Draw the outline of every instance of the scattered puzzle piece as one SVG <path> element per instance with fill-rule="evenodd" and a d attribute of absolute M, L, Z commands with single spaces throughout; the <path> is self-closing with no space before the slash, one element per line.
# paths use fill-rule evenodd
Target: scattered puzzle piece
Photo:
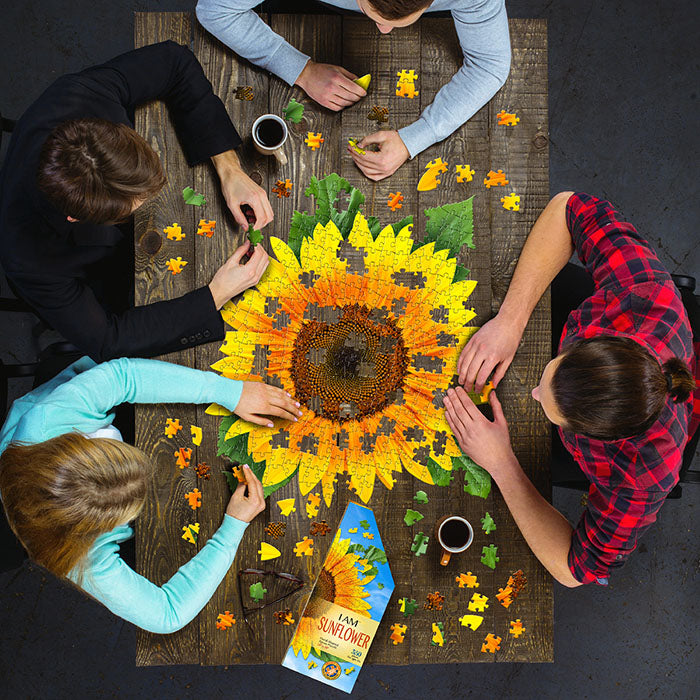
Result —
<path fill-rule="evenodd" d="M 189 506 L 194 510 L 201 507 L 201 500 L 202 494 L 196 487 L 193 491 L 184 494 L 184 498 L 188 501 Z"/>
<path fill-rule="evenodd" d="M 502 205 L 504 209 L 512 211 L 520 211 L 520 196 L 513 192 L 512 193 L 501 198 Z"/>
<path fill-rule="evenodd" d="M 304 113 L 304 108 L 302 104 L 298 102 L 292 97 L 283 111 L 286 120 L 290 121 L 296 124 L 300 123 Z"/>
<path fill-rule="evenodd" d="M 441 181 L 438 177 L 439 173 L 446 173 L 449 164 L 438 157 L 434 161 L 430 161 L 425 167 L 426 171 L 419 180 L 417 187 L 417 191 L 429 191 L 435 189 Z"/>
<path fill-rule="evenodd" d="M 287 499 L 283 499 L 276 502 L 276 504 L 280 509 L 282 516 L 289 516 L 292 512 L 296 512 L 295 502 L 295 498 L 291 498 Z"/>
<path fill-rule="evenodd" d="M 238 86 L 235 90 L 235 99 L 243 100 L 248 101 L 252 101 L 254 97 L 254 92 L 252 86 Z"/>
<path fill-rule="evenodd" d="M 316 493 L 312 493 L 308 495 L 308 501 L 305 505 L 307 517 L 310 519 L 315 518 L 318 514 L 320 503 L 321 498 L 320 494 Z"/>
<path fill-rule="evenodd" d="M 191 425 L 191 429 L 192 443 L 196 446 L 202 445 L 201 444 L 203 436 L 203 429 L 194 425 Z"/>
<path fill-rule="evenodd" d="M 491 633 L 488 633 L 485 639 L 484 644 L 482 644 L 481 651 L 484 652 L 495 653 L 495 651 L 500 649 L 501 637 L 495 636 Z"/>
<path fill-rule="evenodd" d="M 496 597 L 503 606 L 503 607 L 508 608 L 513 601 L 513 595 L 512 597 L 513 590 L 509 585 L 505 589 L 500 587 Z"/>
<path fill-rule="evenodd" d="M 495 545 L 491 544 L 492 545 L 482 547 L 482 555 L 480 561 L 486 566 L 492 569 L 495 569 L 496 564 L 500 559 L 497 555 L 497 549 L 498 549 Z"/>
<path fill-rule="evenodd" d="M 283 538 L 286 532 L 287 523 L 280 521 L 278 522 L 269 522 L 265 528 L 266 533 L 271 537 L 277 539 Z"/>
<path fill-rule="evenodd" d="M 411 526 L 425 517 L 419 512 L 411 509 L 407 509 L 404 518 L 404 522 L 407 526 Z"/>
<path fill-rule="evenodd" d="M 464 588 L 465 586 L 469 588 L 476 588 L 480 586 L 475 575 L 474 576 L 470 570 L 467 574 L 461 573 L 455 578 L 455 580 L 460 588 Z"/>
<path fill-rule="evenodd" d="M 394 645 L 400 644 L 404 642 L 404 637 L 407 630 L 407 625 L 403 625 L 396 623 L 391 625 L 392 634 L 389 636 Z"/>
<path fill-rule="evenodd" d="M 388 116 L 389 112 L 388 108 L 374 105 L 370 111 L 367 117 L 370 120 L 375 120 L 378 124 L 388 122 Z"/>
<path fill-rule="evenodd" d="M 371 74 L 366 74 L 354 80 L 353 82 L 362 88 L 367 92 L 369 85 L 371 81 Z"/>
<path fill-rule="evenodd" d="M 324 536 L 328 534 L 331 529 L 325 520 L 321 520 L 320 522 L 318 521 L 313 522 L 310 529 L 310 535 L 314 536 L 317 535 Z"/>
<path fill-rule="evenodd" d="M 419 490 L 415 495 L 413 498 L 418 504 L 427 504 L 428 502 L 428 497 L 425 491 Z"/>
<path fill-rule="evenodd" d="M 417 608 L 419 607 L 415 599 L 409 599 L 405 597 L 399 600 L 399 610 L 403 613 L 404 617 L 407 617 L 414 614 Z"/>
<path fill-rule="evenodd" d="M 429 537 L 422 532 L 420 532 L 415 535 L 411 549 L 415 556 L 419 556 L 426 553 Z"/>
<path fill-rule="evenodd" d="M 502 125 L 515 126 L 520 120 L 520 118 L 516 116 L 516 113 L 509 113 L 502 109 L 496 116 L 498 120 L 498 125 Z"/>
<path fill-rule="evenodd" d="M 492 517 L 487 511 L 485 515 L 482 519 L 481 517 L 482 528 L 485 533 L 489 534 L 497 529 Z"/>
<path fill-rule="evenodd" d="M 251 245 L 254 246 L 260 243 L 263 239 L 263 235 L 261 231 L 255 228 L 251 222 L 247 231 L 247 237 Z"/>
<path fill-rule="evenodd" d="M 413 69 L 409 70 L 402 70 L 397 73 L 398 79 L 396 86 L 396 96 L 405 97 L 412 99 L 419 95 L 419 91 L 415 90 L 415 81 L 417 77 L 416 72 Z"/>
<path fill-rule="evenodd" d="M 265 594 L 267 593 L 267 589 L 263 587 L 262 582 L 256 582 L 250 585 L 249 590 L 251 599 L 259 602 L 263 599 Z"/>
<path fill-rule="evenodd" d="M 402 208 L 402 203 L 405 197 L 399 192 L 394 193 L 390 193 L 388 198 L 387 205 L 391 210 L 392 212 L 398 209 Z"/>
<path fill-rule="evenodd" d="M 444 626 L 442 622 L 432 622 L 432 629 L 433 635 L 431 640 L 431 644 L 433 645 L 442 647 L 444 644 L 444 639 L 443 632 Z"/>
<path fill-rule="evenodd" d="M 305 140 L 306 145 L 310 148 L 315 151 L 325 140 L 322 136 L 321 131 L 315 134 L 312 132 L 307 132 L 307 136 Z"/>
<path fill-rule="evenodd" d="M 166 419 L 165 435 L 169 438 L 174 437 L 178 431 L 182 429 L 179 419 L 171 419 Z"/>
<path fill-rule="evenodd" d="M 276 624 L 281 624 L 287 626 L 294 624 L 295 620 L 290 609 L 285 609 L 273 612 Z"/>
<path fill-rule="evenodd" d="M 426 602 L 424 605 L 424 609 L 431 610 L 442 610 L 443 605 L 445 598 L 438 591 L 434 591 L 436 592 L 427 594 L 426 598 Z"/>
<path fill-rule="evenodd" d="M 206 463 L 202 462 L 197 464 L 195 468 L 195 472 L 198 478 L 201 478 L 206 480 L 210 480 L 210 467 Z"/>
<path fill-rule="evenodd" d="M 374 534 L 369 532 L 363 532 L 363 537 L 367 539 L 372 540 L 374 539 Z"/>
<path fill-rule="evenodd" d="M 503 171 L 499 169 L 497 172 L 490 170 L 487 174 L 487 176 L 484 180 L 484 184 L 487 188 L 487 189 L 493 186 L 504 186 L 510 182 L 507 180 Z"/>
<path fill-rule="evenodd" d="M 197 540 L 200 526 L 198 522 L 187 525 L 182 528 L 183 532 L 182 539 L 183 539 L 193 544 L 195 544 Z"/>
<path fill-rule="evenodd" d="M 180 448 L 173 453 L 176 458 L 176 466 L 183 469 L 189 466 L 190 461 L 192 453 L 192 448 Z"/>
<path fill-rule="evenodd" d="M 166 267 L 173 275 L 180 274 L 184 266 L 185 266 L 189 263 L 183 260 L 179 255 L 177 258 L 170 258 L 166 263 Z"/>
<path fill-rule="evenodd" d="M 277 194 L 277 197 L 281 199 L 283 197 L 289 197 L 293 184 L 290 179 L 283 180 L 277 180 L 275 187 L 272 188 L 272 192 Z"/>
<path fill-rule="evenodd" d="M 361 520 L 360 522 L 359 520 L 359 525 L 364 529 L 366 530 L 367 529 L 370 527 L 370 523 L 366 520 Z"/>
<path fill-rule="evenodd" d="M 480 394 L 475 392 L 476 391 L 467 392 L 471 400 L 477 405 L 483 404 L 488 402 L 490 393 L 495 389 L 494 385 L 492 381 L 488 381 L 484 386 Z"/>
<path fill-rule="evenodd" d="M 313 553 L 313 547 L 314 539 L 304 536 L 303 540 L 296 543 L 294 550 L 296 557 L 307 556 L 311 556 Z"/>
<path fill-rule="evenodd" d="M 231 627 L 236 621 L 230 611 L 226 610 L 224 613 L 218 614 L 216 624 L 216 629 L 226 629 Z"/>
<path fill-rule="evenodd" d="M 200 219 L 196 233 L 197 235 L 204 236 L 210 238 L 213 236 L 216 225 L 216 221 L 211 221 Z"/>
<path fill-rule="evenodd" d="M 468 627 L 473 630 L 477 630 L 483 621 L 483 617 L 478 615 L 472 615 L 464 614 L 459 620 L 462 626 Z"/>
<path fill-rule="evenodd" d="M 178 241 L 182 240 L 186 236 L 182 232 L 181 226 L 177 223 L 173 223 L 172 225 L 164 228 L 164 232 L 169 240 L 173 240 Z"/>
<path fill-rule="evenodd" d="M 510 628 L 509 633 L 517 638 L 525 632 L 526 628 L 522 624 L 521 620 L 519 618 L 514 621 L 510 621 Z"/>
<path fill-rule="evenodd" d="M 489 606 L 487 602 L 489 597 L 478 593 L 474 593 L 471 599 L 468 604 L 468 610 L 471 612 L 484 612 Z"/>
<path fill-rule="evenodd" d="M 348 531 L 350 534 L 354 534 L 358 532 L 358 528 L 356 527 L 354 528 L 349 528 Z"/>
<path fill-rule="evenodd" d="M 456 177 L 457 182 L 471 182 L 475 173 L 475 170 L 471 168 L 469 164 L 463 165 L 458 163 L 456 166 L 457 179 Z"/>
<path fill-rule="evenodd" d="M 354 138 L 348 139 L 348 143 L 351 149 L 355 152 L 362 155 L 366 155 L 366 149 L 360 148 L 357 144 L 359 140 Z"/>
<path fill-rule="evenodd" d="M 268 543 L 264 542 L 260 542 L 260 548 L 258 551 L 261 561 L 265 561 L 277 558 L 277 557 L 281 556 L 281 552 L 276 548 Z"/>
<path fill-rule="evenodd" d="M 194 206 L 201 206 L 206 204 L 206 200 L 202 194 L 197 193 L 190 187 L 185 187 L 182 192 L 183 199 L 186 204 Z"/>

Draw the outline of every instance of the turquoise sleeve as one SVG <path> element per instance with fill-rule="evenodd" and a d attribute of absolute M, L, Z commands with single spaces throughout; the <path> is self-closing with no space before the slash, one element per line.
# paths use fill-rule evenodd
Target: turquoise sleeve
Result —
<path fill-rule="evenodd" d="M 163 586 L 157 586 L 131 569 L 119 556 L 119 543 L 132 535 L 131 527 L 123 526 L 99 537 L 89 554 L 88 567 L 78 585 L 116 615 L 147 631 L 162 634 L 174 633 L 190 622 L 208 602 L 231 566 L 243 534 L 248 524 L 225 514 L 223 523 L 198 554 L 185 564 Z M 68 578 L 77 583 L 77 575 L 72 571 Z"/>
<path fill-rule="evenodd" d="M 12 440 L 36 443 L 72 431 L 90 433 L 112 422 L 114 415 L 110 413 L 113 407 L 122 403 L 216 403 L 234 411 L 242 393 L 242 382 L 225 378 L 212 372 L 198 370 L 157 360 L 121 358 L 94 366 L 74 376 L 43 397 L 23 415 L 17 424 Z"/>

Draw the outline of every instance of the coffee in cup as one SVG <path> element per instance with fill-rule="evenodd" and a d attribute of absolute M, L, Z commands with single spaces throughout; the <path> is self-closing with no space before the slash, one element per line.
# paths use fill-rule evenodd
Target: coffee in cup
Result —
<path fill-rule="evenodd" d="M 440 562 L 441 566 L 446 566 L 449 562 L 452 555 L 460 553 L 468 549 L 473 540 L 473 530 L 471 525 L 463 516 L 452 515 L 441 518 L 436 525 L 436 536 L 442 551 Z"/>
<path fill-rule="evenodd" d="M 286 123 L 276 115 L 270 114 L 266 114 L 261 116 L 254 122 L 252 130 L 253 141 L 256 148 L 262 155 L 274 155 L 282 166 L 287 163 L 287 159 L 281 148 L 286 141 L 288 136 L 288 131 Z"/>

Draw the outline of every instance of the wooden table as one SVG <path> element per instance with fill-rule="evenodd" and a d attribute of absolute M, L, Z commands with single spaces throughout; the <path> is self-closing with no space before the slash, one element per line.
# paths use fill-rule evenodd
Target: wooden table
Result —
<path fill-rule="evenodd" d="M 293 209 L 312 211 L 312 201 L 302 196 L 312 174 L 339 173 L 368 196 L 364 211 L 388 223 L 413 213 L 417 232 L 424 226 L 424 208 L 474 197 L 475 249 L 459 255 L 479 283 L 472 299 L 481 324 L 499 308 L 527 234 L 548 200 L 547 32 L 544 20 L 510 20 L 513 61 L 510 77 L 496 97 L 447 140 L 426 150 L 388 179 L 375 184 L 361 176 L 344 148 L 348 138 L 376 130 L 366 117 L 373 103 L 389 107 L 391 129 L 412 122 L 462 63 L 452 20 L 425 18 L 411 26 L 383 36 L 363 17 L 274 15 L 265 18 L 273 29 L 316 60 L 342 65 L 359 75 L 372 72 L 371 96 L 339 114 L 321 109 L 295 89 L 240 59 L 201 28 L 189 13 L 136 13 L 134 42 L 139 46 L 171 38 L 192 48 L 245 141 L 240 155 L 247 171 L 269 191 L 277 179 L 289 177 L 295 186 L 289 199 L 271 197 L 277 219 L 267 231 L 285 239 Z M 428 486 L 404 472 L 391 492 L 378 483 L 369 504 L 374 509 L 397 587 L 370 651 L 369 663 L 538 662 L 553 661 L 553 604 L 551 579 L 527 547 L 496 488 L 486 501 L 464 494 L 460 475 L 446 488 Z M 218 528 L 230 493 L 220 473 L 226 462 L 216 455 L 217 418 L 204 414 L 205 406 L 137 406 L 136 442 L 157 464 L 154 485 L 136 528 L 138 570 L 158 584 L 165 582 Z M 213 273 L 244 239 L 226 211 L 215 174 L 209 164 L 188 169 L 163 104 L 155 103 L 137 111 L 137 128 L 160 155 L 169 183 L 158 198 L 136 212 L 136 304 L 171 298 L 209 282 Z M 261 565 L 257 553 L 267 521 L 281 519 L 273 504 L 248 527 L 232 569 L 202 613 L 181 631 L 168 636 L 138 633 L 137 665 L 178 664 L 280 663 L 294 628 L 274 624 L 273 610 L 289 606 L 298 618 L 333 537 L 317 538 L 313 557 L 295 558 L 292 545 L 309 531 L 295 478 L 271 500 L 297 495 L 297 512 L 290 516 L 280 558 L 270 562 L 276 570 L 302 574 L 310 585 L 280 606 L 270 606 L 253 618 L 254 633 L 250 637 L 240 617 L 236 571 Z M 514 452 L 542 494 L 551 498 L 549 425 L 530 394 L 550 356 L 549 297 L 546 293 L 532 316 L 520 348 L 499 393 L 509 419 Z M 250 128 L 255 117 L 267 112 L 279 114 L 293 95 L 307 105 L 303 123 L 290 126 L 287 167 L 257 155 L 251 147 Z M 417 559 L 409 550 L 415 529 L 431 534 L 436 518 L 449 512 L 463 513 L 475 526 L 475 541 L 470 549 L 447 567 L 439 567 L 439 554 L 433 537 L 425 555 Z M 475 632 L 459 625 L 471 591 L 456 588 L 455 574 L 469 570 L 478 574 L 481 592 L 491 599 L 482 626 Z M 204 428 L 202 446 L 193 448 L 192 465 L 205 461 L 213 468 L 211 481 L 198 480 L 192 468 L 176 469 L 173 450 L 190 445 L 189 424 Z M 167 360 L 206 370 L 222 355 L 216 342 L 168 356 Z M 508 611 L 493 596 L 516 568 L 525 571 L 528 586 Z M 439 156 L 451 164 L 440 187 L 420 194 L 415 186 L 427 162 Z M 395 71 L 412 67 L 418 74 L 419 99 L 407 99 L 394 96 Z M 420 527 L 405 527 L 402 517 L 417 489 L 427 490 L 431 502 L 419 508 L 426 516 Z M 331 509 L 322 504 L 320 515 L 335 529 L 351 493 L 339 483 Z M 184 205 L 180 192 L 187 184 L 206 194 L 209 203 L 202 209 Z M 478 562 L 483 544 L 496 543 L 500 561 L 493 572 Z M 488 169 L 506 172 L 511 184 L 487 189 L 481 184 Z M 219 221 L 212 239 L 192 235 L 201 216 Z M 197 519 L 202 527 L 196 547 L 181 539 L 182 526 Z M 423 610 L 426 594 L 437 589 L 447 598 L 441 612 Z M 183 496 L 197 485 L 203 492 L 204 506 L 194 516 Z M 240 621 L 225 633 L 215 628 L 216 614 L 230 609 Z M 392 622 L 406 622 L 410 628 L 402 645 L 393 645 L 388 638 Z M 517 111 L 521 122 L 515 127 L 498 126 L 495 114 L 503 108 Z M 164 240 L 162 229 L 177 220 L 188 236 L 180 242 Z M 477 171 L 472 183 L 456 183 L 454 167 L 467 162 Z M 520 212 L 503 210 L 499 198 L 514 190 L 522 196 Z M 404 596 L 416 599 L 421 608 L 405 621 L 396 602 Z M 504 638 L 495 656 L 479 650 L 488 631 Z M 387 194 L 398 190 L 406 194 L 402 209 L 393 216 L 386 206 Z M 163 435 L 166 417 L 178 417 L 185 429 L 172 440 Z M 431 646 L 431 621 L 444 622 L 445 647 Z M 326 142 L 314 153 L 303 144 L 307 131 L 322 132 Z M 175 277 L 165 267 L 166 259 L 179 255 L 190 263 Z M 498 529 L 487 537 L 478 525 L 486 510 L 492 514 Z M 528 631 L 517 640 L 507 633 L 510 619 L 520 618 Z M 236 86 L 253 86 L 253 101 L 233 99 Z"/>

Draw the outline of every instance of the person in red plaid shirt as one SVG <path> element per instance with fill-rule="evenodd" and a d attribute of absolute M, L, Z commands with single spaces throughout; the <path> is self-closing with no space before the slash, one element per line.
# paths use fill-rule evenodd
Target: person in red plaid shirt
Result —
<path fill-rule="evenodd" d="M 484 325 L 464 348 L 458 364 L 460 384 L 480 391 L 491 373 L 496 386 L 513 359 L 529 317 L 542 294 L 567 263 L 574 250 L 593 280 L 593 293 L 568 315 L 559 344 L 559 354 L 546 365 L 538 385 L 532 392 L 590 484 L 588 506 L 575 528 L 541 496 L 522 470 L 512 450 L 506 421 L 495 391 L 489 397 L 495 420 L 489 421 L 470 400 L 462 387 L 450 390 L 445 398 L 446 418 L 464 452 L 492 475 L 530 548 L 555 579 L 569 588 L 588 583 L 607 584 L 610 571 L 623 565 L 677 481 L 692 412 L 695 362 L 691 327 L 677 288 L 651 247 L 609 202 L 583 193 L 564 192 L 554 197 L 539 217 L 526 241 L 505 299 L 496 317 Z"/>

